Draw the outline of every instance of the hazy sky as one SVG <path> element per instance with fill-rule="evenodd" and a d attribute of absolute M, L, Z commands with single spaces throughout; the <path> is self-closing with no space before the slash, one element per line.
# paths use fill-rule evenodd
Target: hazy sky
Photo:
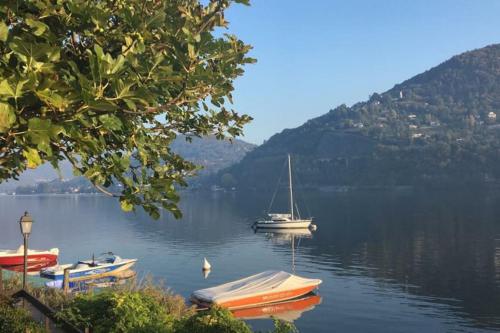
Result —
<path fill-rule="evenodd" d="M 259 60 L 257 64 L 248 66 L 245 76 L 236 81 L 235 108 L 254 117 L 254 121 L 246 127 L 244 140 L 258 144 L 286 128 L 297 127 L 307 120 L 325 113 L 343 103 L 350 105 L 359 101 L 366 100 L 371 93 L 385 91 L 397 83 L 428 69 L 461 52 L 500 42 L 500 0 L 342 0 L 253 0 L 250 7 L 235 5 L 229 11 L 226 18 L 230 21 L 230 31 L 255 47 L 251 55 Z"/>

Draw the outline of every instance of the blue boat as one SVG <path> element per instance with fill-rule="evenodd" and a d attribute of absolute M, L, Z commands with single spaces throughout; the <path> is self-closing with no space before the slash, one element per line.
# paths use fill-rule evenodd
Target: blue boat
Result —
<path fill-rule="evenodd" d="M 40 275 L 42 277 L 54 280 L 64 280 L 64 270 L 69 268 L 69 275 L 70 279 L 90 279 L 103 276 L 110 275 L 130 269 L 138 259 L 123 259 L 111 253 L 104 257 L 101 257 L 96 260 L 92 259 L 91 260 L 79 261 L 75 264 L 58 265 L 41 270 Z"/>

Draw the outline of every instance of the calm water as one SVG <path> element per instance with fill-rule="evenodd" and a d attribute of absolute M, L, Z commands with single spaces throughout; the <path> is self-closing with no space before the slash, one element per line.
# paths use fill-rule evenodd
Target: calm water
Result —
<path fill-rule="evenodd" d="M 305 198 L 319 228 L 312 237 L 296 239 L 296 274 L 323 279 L 319 292 L 322 302 L 313 309 L 302 313 L 295 323 L 302 332 L 486 332 L 500 330 L 500 194 L 489 192 L 469 193 L 358 192 L 310 194 Z M 92 254 L 111 250 L 125 257 L 139 258 L 136 270 L 140 273 L 149 273 L 162 280 L 176 292 L 188 297 L 192 291 L 270 269 L 291 270 L 292 255 L 289 236 L 254 233 L 250 227 L 251 223 L 267 206 L 268 195 L 250 195 L 210 193 L 184 194 L 182 206 L 185 217 L 177 222 L 166 214 L 158 221 L 153 221 L 143 214 L 128 214 L 121 212 L 115 200 L 100 196 L 0 196 L 0 248 L 16 248 L 21 242 L 17 220 L 26 209 L 35 217 L 35 223 L 30 241 L 33 248 L 59 247 L 61 251 L 60 262 L 71 262 L 87 258 Z M 214 267 L 207 280 L 202 277 L 201 264 L 205 255 Z M 250 324 L 257 329 L 271 328 L 270 320 L 250 320 Z"/>

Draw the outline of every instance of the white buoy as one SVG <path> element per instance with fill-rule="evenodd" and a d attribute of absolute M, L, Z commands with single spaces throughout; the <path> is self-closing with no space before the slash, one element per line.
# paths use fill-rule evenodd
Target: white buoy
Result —
<path fill-rule="evenodd" d="M 202 269 L 205 271 L 207 271 L 211 269 L 211 264 L 206 260 L 208 259 L 204 258 Z"/>

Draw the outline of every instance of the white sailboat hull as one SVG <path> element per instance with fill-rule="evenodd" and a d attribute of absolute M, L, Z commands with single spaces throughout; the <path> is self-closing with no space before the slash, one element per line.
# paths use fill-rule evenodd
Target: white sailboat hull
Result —
<path fill-rule="evenodd" d="M 255 227 L 259 228 L 280 229 L 302 229 L 307 228 L 311 225 L 312 221 L 311 219 L 299 219 L 301 220 L 285 221 L 258 221 L 255 223 Z"/>

